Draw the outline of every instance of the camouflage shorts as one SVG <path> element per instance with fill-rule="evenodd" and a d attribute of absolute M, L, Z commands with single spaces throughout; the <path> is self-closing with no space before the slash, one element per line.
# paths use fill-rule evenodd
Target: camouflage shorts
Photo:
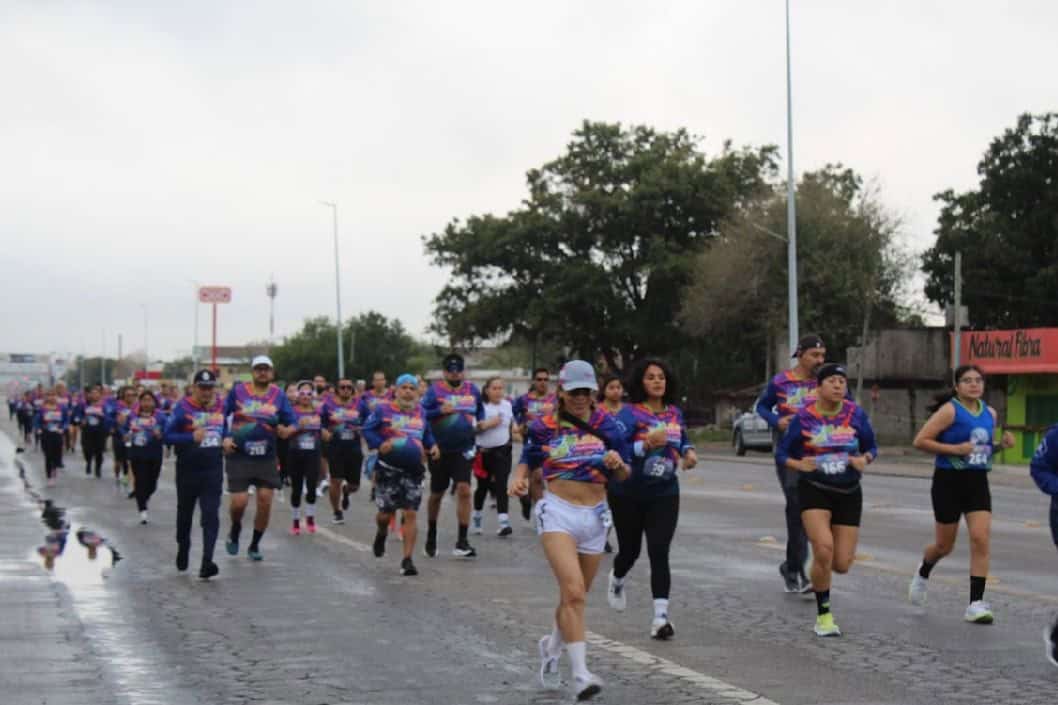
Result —
<path fill-rule="evenodd" d="M 417 473 L 394 467 L 380 461 L 375 464 L 374 478 L 375 484 L 375 502 L 379 511 L 385 513 L 391 513 L 398 510 L 418 511 L 421 503 L 422 493 L 423 469 Z"/>

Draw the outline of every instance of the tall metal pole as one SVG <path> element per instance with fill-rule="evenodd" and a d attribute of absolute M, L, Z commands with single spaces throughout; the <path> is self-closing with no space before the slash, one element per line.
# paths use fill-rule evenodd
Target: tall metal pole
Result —
<path fill-rule="evenodd" d="M 333 221 L 334 251 L 335 266 L 336 300 L 337 322 L 336 329 L 337 335 L 338 379 L 344 378 L 344 364 L 343 341 L 341 328 L 342 322 L 340 288 L 340 277 L 338 231 L 338 211 L 336 203 L 333 202 L 321 201 L 322 204 L 332 209 Z"/>
<path fill-rule="evenodd" d="M 105 361 L 106 347 L 105 343 L 106 339 L 106 333 L 104 328 L 101 332 L 101 336 L 102 346 L 100 360 L 100 382 L 102 385 L 106 385 L 106 363 Z"/>
<path fill-rule="evenodd" d="M 197 373 L 198 365 L 198 350 L 199 318 L 199 310 L 198 287 L 196 284 L 195 298 L 194 321 L 194 329 L 192 355 L 193 368 Z"/>
<path fill-rule="evenodd" d="M 954 292 L 953 339 L 954 343 L 954 349 L 952 363 L 953 370 L 961 364 L 961 326 L 962 274 L 962 254 L 960 250 L 955 253 Z"/>
<path fill-rule="evenodd" d="M 145 377 L 146 379 L 146 374 L 149 368 L 149 334 L 148 311 L 148 307 L 144 304 L 142 305 L 144 316 L 144 354 L 145 358 L 144 369 Z"/>
<path fill-rule="evenodd" d="M 790 355 L 796 349 L 799 333 L 798 305 L 797 266 L 795 186 L 792 113 L 791 43 L 790 22 L 790 1 L 786 0 L 786 57 L 787 79 L 787 145 L 788 178 L 787 195 L 788 285 L 788 337 Z"/>

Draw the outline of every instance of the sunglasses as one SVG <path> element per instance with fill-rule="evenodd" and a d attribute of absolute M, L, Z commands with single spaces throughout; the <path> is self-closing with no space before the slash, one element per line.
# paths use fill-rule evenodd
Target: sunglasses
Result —
<path fill-rule="evenodd" d="M 592 393 L 591 389 L 581 388 L 566 391 L 567 395 L 574 397 L 590 397 Z"/>
<path fill-rule="evenodd" d="M 350 390 L 354 388 L 353 385 L 349 384 L 341 384 L 337 387 L 342 390 Z"/>

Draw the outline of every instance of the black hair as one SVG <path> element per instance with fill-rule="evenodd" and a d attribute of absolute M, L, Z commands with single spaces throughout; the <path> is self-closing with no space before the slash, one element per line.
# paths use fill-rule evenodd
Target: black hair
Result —
<path fill-rule="evenodd" d="M 146 396 L 150 396 L 154 401 L 157 406 L 158 401 L 156 396 L 155 396 L 154 392 L 148 389 L 143 389 L 145 390 L 141 391 L 137 398 L 138 401 L 143 399 Z"/>
<path fill-rule="evenodd" d="M 598 401 L 601 402 L 605 400 L 605 392 L 607 387 L 611 382 L 616 381 L 620 382 L 624 387 L 624 382 L 621 377 L 613 373 L 608 372 L 602 376 L 599 382 L 599 388 L 597 396 Z"/>
<path fill-rule="evenodd" d="M 970 371 L 975 371 L 981 375 L 982 379 L 986 379 L 986 375 L 980 367 L 975 364 L 959 365 L 955 370 L 952 377 L 953 385 L 952 387 L 934 396 L 932 401 L 926 408 L 929 413 L 933 414 L 946 404 L 957 396 L 957 392 L 956 388 L 958 383 L 965 374 Z"/>
<path fill-rule="evenodd" d="M 646 372 L 649 367 L 655 366 L 661 369 L 666 379 L 665 391 L 662 400 L 665 405 L 675 404 L 676 399 L 678 399 L 676 378 L 668 364 L 657 358 L 644 358 L 635 362 L 629 372 L 626 388 L 629 395 L 629 400 L 633 403 L 643 403 L 647 397 L 643 381 Z"/>
<path fill-rule="evenodd" d="M 537 374 L 542 372 L 547 373 L 550 378 L 550 370 L 546 367 L 537 367 L 532 372 L 532 377 L 535 378 Z"/>

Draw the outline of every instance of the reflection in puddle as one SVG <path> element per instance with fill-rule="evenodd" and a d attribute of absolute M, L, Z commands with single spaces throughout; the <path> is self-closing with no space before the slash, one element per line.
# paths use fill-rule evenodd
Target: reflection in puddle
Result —
<path fill-rule="evenodd" d="M 43 560 L 44 568 L 51 574 L 52 578 L 69 586 L 84 586 L 101 585 L 120 556 L 114 551 L 97 535 L 89 530 L 82 529 L 76 532 L 77 542 L 69 542 L 69 532 L 65 530 L 52 532 L 46 538 L 45 544 L 39 547 L 36 552 Z"/>

